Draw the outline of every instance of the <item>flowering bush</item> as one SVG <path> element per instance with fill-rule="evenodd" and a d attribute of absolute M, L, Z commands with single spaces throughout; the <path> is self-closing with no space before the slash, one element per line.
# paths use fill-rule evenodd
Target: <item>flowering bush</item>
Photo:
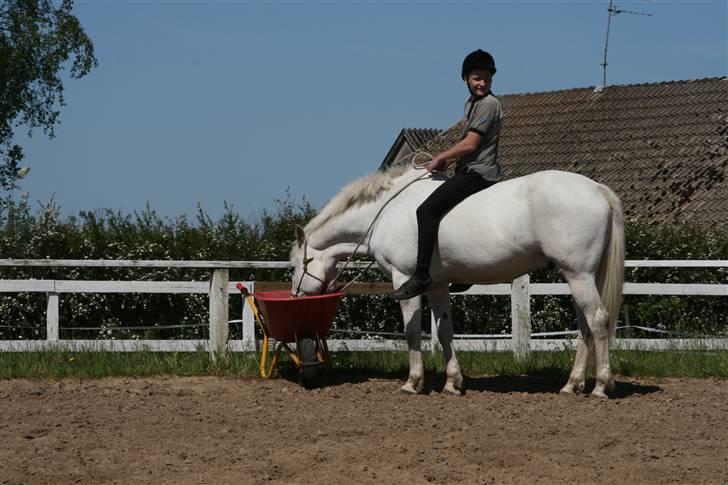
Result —
<path fill-rule="evenodd" d="M 305 224 L 316 213 L 306 201 L 294 202 L 288 194 L 278 202 L 276 212 L 265 211 L 255 220 L 244 219 L 227 204 L 220 219 L 214 220 L 199 207 L 194 219 L 182 216 L 173 219 L 162 217 L 149 207 L 140 212 L 125 214 L 115 211 L 81 211 L 77 215 L 62 217 L 58 206 L 51 201 L 32 212 L 24 199 L 16 209 L 14 224 L 0 229 L 0 251 L 3 258 L 34 259 L 151 259 L 162 260 L 286 260 L 294 237 L 294 224 Z M 205 295 L 125 294 L 68 294 L 60 295 L 61 338 L 207 338 L 208 301 Z M 628 315 L 631 322 L 682 332 L 716 335 L 728 333 L 728 301 L 720 297 L 645 297 L 627 296 L 619 319 L 623 322 Z M 641 224 L 631 224 L 626 227 L 627 259 L 728 259 L 728 232 L 691 226 L 658 228 Z M 209 280 L 209 271 L 173 268 L 5 268 L 0 269 L 1 279 L 152 280 Z M 403 330 L 399 305 L 388 296 L 349 296 L 343 300 L 334 323 L 334 329 L 364 332 L 399 332 Z M 508 334 L 511 328 L 510 299 L 506 296 L 452 296 L 452 310 L 456 333 Z M 45 295 L 37 293 L 0 294 L 0 339 L 45 338 Z M 532 332 L 576 329 L 572 299 L 567 296 L 539 296 L 531 298 Z M 633 268 L 626 271 L 626 280 L 643 282 L 728 283 L 728 268 L 685 269 L 667 268 Z M 288 281 L 292 275 L 289 270 L 231 270 L 230 280 Z M 531 282 L 559 282 L 563 280 L 552 265 L 532 273 Z M 381 273 L 370 269 L 361 279 L 365 281 L 382 281 Z M 241 315 L 241 299 L 231 298 L 231 315 Z M 423 311 L 423 330 L 430 331 L 430 314 L 427 308 Z M 240 337 L 237 325 L 232 330 L 232 338 Z M 128 328 L 140 326 L 157 327 L 147 330 Z M 172 325 L 186 325 L 182 328 L 161 328 Z"/>

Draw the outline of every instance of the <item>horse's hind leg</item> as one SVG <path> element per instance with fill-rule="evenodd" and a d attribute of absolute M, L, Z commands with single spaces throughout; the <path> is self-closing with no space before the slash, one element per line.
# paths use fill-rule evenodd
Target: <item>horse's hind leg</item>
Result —
<path fill-rule="evenodd" d="M 450 300 L 447 288 L 442 289 L 436 289 L 429 292 L 428 297 L 434 315 L 433 328 L 433 332 L 436 329 L 439 341 L 442 346 L 443 353 L 446 364 L 446 372 L 447 380 L 442 392 L 458 395 L 461 394 L 463 379 L 453 346 L 453 330 L 452 315 L 450 309 Z"/>
<path fill-rule="evenodd" d="M 580 338 L 579 340 L 574 364 L 567 383 L 560 392 L 566 394 L 571 394 L 580 393 L 584 390 L 586 372 L 588 364 L 590 353 L 593 349 L 593 337 L 589 328 L 584 314 L 579 305 L 575 304 L 574 305 L 577 316 L 577 321 Z"/>
<path fill-rule="evenodd" d="M 613 389 L 614 379 L 611 371 L 609 359 L 609 317 L 603 305 L 595 283 L 594 276 L 590 274 L 581 274 L 575 276 L 567 277 L 571 291 L 575 301 L 583 313 L 592 336 L 596 363 L 596 385 L 591 394 L 597 397 L 606 397 L 605 391 Z M 580 363 L 575 362 L 575 367 Z"/>
<path fill-rule="evenodd" d="M 419 296 L 411 299 L 399 301 L 403 314 L 406 338 L 408 345 L 410 366 L 408 379 L 404 385 L 400 388 L 402 392 L 414 394 L 421 392 L 424 384 L 424 369 L 421 352 L 421 298 Z"/>

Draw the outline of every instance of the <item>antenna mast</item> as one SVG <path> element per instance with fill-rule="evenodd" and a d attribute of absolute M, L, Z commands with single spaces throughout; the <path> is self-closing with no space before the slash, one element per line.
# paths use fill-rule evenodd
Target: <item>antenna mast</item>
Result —
<path fill-rule="evenodd" d="M 603 58 L 601 65 L 602 79 L 602 84 L 596 88 L 596 91 L 602 91 L 606 86 L 607 55 L 611 21 L 612 17 L 622 13 L 645 16 L 651 16 L 651 13 L 638 12 L 634 11 L 624 10 L 614 5 L 614 0 L 610 0 L 607 11 L 608 11 L 608 17 Z"/>

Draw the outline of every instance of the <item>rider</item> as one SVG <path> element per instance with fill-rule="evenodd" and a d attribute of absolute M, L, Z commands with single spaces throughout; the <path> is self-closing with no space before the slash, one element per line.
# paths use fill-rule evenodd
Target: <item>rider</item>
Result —
<path fill-rule="evenodd" d="M 439 186 L 417 209 L 418 237 L 417 265 L 415 273 L 391 295 L 398 300 L 409 299 L 427 291 L 432 283 L 429 271 L 433 251 L 437 242 L 437 234 L 441 218 L 451 209 L 469 196 L 498 182 L 502 177 L 498 156 L 498 143 L 502 120 L 501 105 L 491 92 L 492 76 L 496 73 L 495 60 L 488 52 L 479 49 L 464 57 L 461 74 L 471 95 L 465 105 L 465 116 L 461 122 L 462 132 L 460 141 L 447 150 L 434 157 L 427 167 L 428 172 L 444 171 L 449 165 L 457 160 L 455 174 Z"/>

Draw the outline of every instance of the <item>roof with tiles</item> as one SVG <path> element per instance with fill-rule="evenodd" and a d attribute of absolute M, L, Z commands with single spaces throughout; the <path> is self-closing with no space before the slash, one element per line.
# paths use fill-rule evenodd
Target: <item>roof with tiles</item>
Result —
<path fill-rule="evenodd" d="M 507 179 L 542 170 L 556 169 L 580 173 L 611 187 L 622 199 L 626 218 L 632 221 L 675 224 L 687 222 L 709 225 L 728 224 L 728 78 L 707 79 L 649 84 L 610 86 L 599 92 L 592 87 L 549 92 L 498 96 L 504 110 L 504 122 L 500 144 L 500 160 Z M 457 124 L 424 145 L 422 149 L 431 153 L 442 151 L 459 140 L 460 131 Z"/>
<path fill-rule="evenodd" d="M 419 148 L 421 147 L 430 140 L 442 132 L 442 130 L 434 129 L 416 129 L 408 128 L 402 130 L 402 134 L 407 140 L 413 148 Z"/>
<path fill-rule="evenodd" d="M 381 170 L 396 162 L 400 159 L 403 154 L 405 155 L 422 148 L 426 143 L 430 141 L 443 131 L 438 129 L 424 129 L 407 128 L 402 129 L 380 166 Z"/>

